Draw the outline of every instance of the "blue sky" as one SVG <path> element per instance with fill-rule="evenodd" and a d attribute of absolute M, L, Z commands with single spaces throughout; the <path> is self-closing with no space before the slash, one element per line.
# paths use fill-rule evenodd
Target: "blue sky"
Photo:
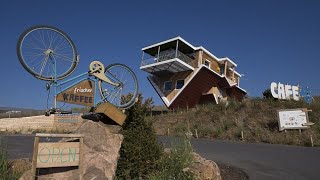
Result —
<path fill-rule="evenodd" d="M 240 82 L 240 86 L 248 91 L 249 96 L 261 96 L 261 92 L 270 86 L 271 81 L 287 83 L 294 85 L 298 83 L 312 88 L 314 94 L 320 95 L 320 83 L 317 75 L 320 67 L 320 1 L 294 1 L 290 0 L 274 1 L 240 1 L 236 0 L 232 1 L 185 1 L 181 0 L 173 1 L 79 1 L 72 0 L 38 1 L 30 0 L 26 1 L 4 0 L 0 2 L 0 20 L 1 24 L 0 33 L 0 50 L 1 56 L 0 63 L 2 83 L 0 90 L 0 106 L 10 106 L 42 109 L 46 107 L 46 97 L 45 82 L 36 79 L 23 69 L 18 60 L 16 53 L 16 45 L 19 35 L 30 26 L 40 24 L 46 24 L 58 27 L 67 33 L 75 43 L 80 57 L 80 62 L 74 75 L 88 70 L 88 66 L 92 60 L 100 60 L 105 64 L 117 62 L 123 63 L 131 67 L 137 74 L 141 91 L 145 97 L 153 97 L 157 104 L 163 104 L 146 79 L 147 74 L 139 70 L 141 58 L 141 48 L 148 45 L 174 37 L 179 35 L 195 46 L 203 46 L 218 57 L 228 57 L 238 64 L 237 71 L 245 75 Z"/>

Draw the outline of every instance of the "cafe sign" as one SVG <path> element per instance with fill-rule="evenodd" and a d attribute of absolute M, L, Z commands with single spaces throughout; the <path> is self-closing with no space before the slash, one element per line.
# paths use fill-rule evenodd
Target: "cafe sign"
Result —
<path fill-rule="evenodd" d="M 292 99 L 298 101 L 300 97 L 299 88 L 298 86 L 294 86 L 286 84 L 286 85 L 279 83 L 272 82 L 270 86 L 271 93 L 274 98 L 279 99 L 285 99 L 289 100 Z"/>
<path fill-rule="evenodd" d="M 80 105 L 93 107 L 94 105 L 94 91 L 95 93 L 94 86 L 94 81 L 90 80 L 84 80 L 60 93 L 57 96 L 57 101 L 63 102 Z"/>

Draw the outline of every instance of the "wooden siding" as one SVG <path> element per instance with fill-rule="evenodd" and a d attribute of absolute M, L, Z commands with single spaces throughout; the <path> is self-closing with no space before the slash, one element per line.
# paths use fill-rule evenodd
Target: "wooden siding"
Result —
<path fill-rule="evenodd" d="M 179 80 L 184 79 L 185 83 L 189 80 L 189 78 L 193 75 L 194 71 L 184 71 L 186 72 L 181 72 L 173 74 L 164 75 L 160 76 L 155 77 L 157 78 L 152 78 L 153 82 L 154 81 L 161 91 L 170 102 L 180 90 L 175 89 L 176 87 L 176 81 Z M 172 89 L 168 91 L 164 91 L 164 82 L 166 82 L 167 81 L 172 81 Z"/>
<path fill-rule="evenodd" d="M 193 107 L 197 104 L 198 104 L 202 101 L 201 99 L 202 95 L 208 92 L 212 87 L 217 86 L 220 80 L 220 77 L 214 74 L 209 70 L 205 68 L 202 68 L 189 84 L 184 89 L 180 94 L 170 106 L 171 109 L 181 107 Z M 213 97 L 208 96 L 211 98 Z"/>
<path fill-rule="evenodd" d="M 214 71 L 219 74 L 220 74 L 220 66 L 217 60 L 213 58 L 204 52 L 202 58 L 202 64 L 204 64 L 206 60 L 210 61 L 210 69 Z"/>

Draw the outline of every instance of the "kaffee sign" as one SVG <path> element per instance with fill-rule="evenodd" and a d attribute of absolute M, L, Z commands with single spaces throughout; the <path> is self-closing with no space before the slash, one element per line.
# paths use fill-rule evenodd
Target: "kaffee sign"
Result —
<path fill-rule="evenodd" d="M 86 106 L 90 106 L 93 107 L 94 105 L 94 81 L 90 80 L 84 80 L 77 84 L 58 94 L 57 97 L 57 101 Z"/>

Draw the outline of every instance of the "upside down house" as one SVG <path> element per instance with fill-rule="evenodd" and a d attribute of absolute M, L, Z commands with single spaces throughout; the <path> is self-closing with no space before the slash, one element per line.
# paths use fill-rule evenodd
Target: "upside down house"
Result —
<path fill-rule="evenodd" d="M 227 57 L 222 58 L 218 58 L 203 47 L 195 47 L 180 37 L 176 37 L 171 39 L 164 41 L 142 48 L 142 60 L 140 69 L 150 74 L 148 78 L 149 81 L 167 107 L 171 109 L 182 107 L 194 107 L 195 105 L 209 102 L 218 104 L 219 102 L 226 101 L 231 98 L 241 101 L 247 92 L 243 89 L 239 87 L 240 83 L 241 74 L 236 71 L 237 64 L 235 63 Z"/>

